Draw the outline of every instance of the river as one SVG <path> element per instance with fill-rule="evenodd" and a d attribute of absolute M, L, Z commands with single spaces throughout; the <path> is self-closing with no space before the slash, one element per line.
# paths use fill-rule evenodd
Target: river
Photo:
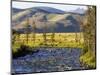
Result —
<path fill-rule="evenodd" d="M 35 53 L 29 54 L 26 55 L 22 57 L 18 57 L 17 59 L 13 59 L 12 62 L 12 72 L 15 73 L 31 73 L 46 72 L 52 72 L 63 71 L 76 70 L 80 70 L 85 68 L 83 67 L 82 67 L 80 63 L 79 58 L 82 52 L 83 51 L 79 48 L 37 48 L 39 51 Z"/>

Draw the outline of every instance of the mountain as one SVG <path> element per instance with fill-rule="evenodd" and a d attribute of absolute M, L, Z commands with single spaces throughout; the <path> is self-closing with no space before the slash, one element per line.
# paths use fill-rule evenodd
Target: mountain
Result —
<path fill-rule="evenodd" d="M 12 8 L 12 14 L 14 15 L 18 13 L 19 12 L 24 11 L 24 9 Z"/>
<path fill-rule="evenodd" d="M 80 31 L 80 27 L 78 21 L 77 22 L 77 17 L 74 16 L 79 16 L 81 17 L 82 15 L 74 13 L 68 13 L 64 11 L 57 9 L 49 7 L 33 7 L 35 8 L 23 9 L 18 9 L 20 10 L 16 9 L 12 10 L 14 14 L 15 13 L 17 14 L 13 15 L 12 16 L 12 28 L 22 33 L 25 33 L 26 29 L 27 30 L 25 26 L 27 23 L 27 17 L 29 20 L 29 27 L 30 25 L 29 29 L 30 31 L 28 32 L 33 32 L 32 26 L 31 22 L 32 24 L 32 21 L 34 21 L 36 26 L 36 32 L 40 33 L 43 32 L 44 32 L 45 24 L 46 24 L 48 28 L 47 28 L 46 32 L 53 32 L 51 31 L 58 32 L 78 32 Z"/>
<path fill-rule="evenodd" d="M 19 20 L 25 19 L 27 17 L 33 16 L 35 13 L 39 13 L 40 12 L 40 13 L 51 14 L 52 12 L 53 14 L 64 14 L 66 12 L 58 9 L 52 8 L 51 7 L 33 7 L 33 8 L 28 8 L 28 9 L 17 9 L 17 8 L 12 8 L 12 15 L 15 15 L 11 17 L 14 17 L 17 16 L 17 18 L 16 18 L 17 20 L 19 19 Z M 14 19 L 12 18 L 12 20 L 15 20 L 15 18 Z M 25 12 L 27 10 L 28 12 Z M 20 16 L 18 16 L 19 14 Z M 24 12 L 24 13 L 23 12 Z"/>
<path fill-rule="evenodd" d="M 30 15 L 35 13 L 38 12 L 49 13 L 62 14 L 66 13 L 66 12 L 55 8 L 49 7 L 34 7 L 32 8 L 24 9 L 12 8 L 12 12 L 13 14 L 18 13 L 25 10 L 28 10 L 32 13 Z"/>
<path fill-rule="evenodd" d="M 78 8 L 74 10 L 71 10 L 69 11 L 75 13 L 80 14 L 85 14 L 86 10 L 85 10 L 81 8 Z"/>
<path fill-rule="evenodd" d="M 38 12 L 50 13 L 61 14 L 65 14 L 66 12 L 65 11 L 54 8 L 50 7 L 34 7 L 30 9 L 35 12 L 39 11 Z"/>

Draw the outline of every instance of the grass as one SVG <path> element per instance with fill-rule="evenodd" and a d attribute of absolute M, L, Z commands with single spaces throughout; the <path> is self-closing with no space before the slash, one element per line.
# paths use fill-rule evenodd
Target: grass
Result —
<path fill-rule="evenodd" d="M 93 69 L 94 68 L 95 70 L 96 66 L 96 62 L 95 53 L 94 55 L 92 51 L 89 51 L 87 52 L 83 55 L 80 57 L 80 61 L 89 69 Z"/>
<path fill-rule="evenodd" d="M 52 43 L 51 37 L 52 33 L 47 33 L 46 35 L 47 41 L 46 42 L 46 46 L 44 41 L 43 34 L 41 33 L 36 33 L 35 41 L 34 42 L 33 35 L 34 34 L 29 34 L 28 37 L 28 42 L 27 44 L 26 38 L 26 34 L 20 34 L 20 35 L 19 39 L 16 34 L 15 42 L 12 46 L 12 47 L 14 51 L 18 48 L 21 47 L 19 46 L 23 44 L 28 46 L 31 47 L 73 47 L 71 48 L 75 47 L 78 48 L 82 48 L 83 47 L 83 43 L 84 39 L 83 41 L 83 36 L 80 37 L 80 34 L 82 33 L 77 33 L 77 41 L 75 40 L 76 38 L 76 34 L 74 33 L 55 33 L 54 41 Z"/>

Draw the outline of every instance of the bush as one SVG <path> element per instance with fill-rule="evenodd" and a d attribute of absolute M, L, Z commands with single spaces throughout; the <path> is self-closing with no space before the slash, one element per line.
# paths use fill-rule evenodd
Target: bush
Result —
<path fill-rule="evenodd" d="M 96 68 L 96 64 L 95 60 L 96 62 L 95 55 L 94 57 L 91 51 L 86 52 L 84 55 L 83 54 L 80 58 L 80 62 L 84 65 L 82 66 L 86 66 L 87 69 L 95 69 Z"/>
<path fill-rule="evenodd" d="M 20 48 L 17 49 L 16 52 L 12 51 L 13 55 L 13 58 L 17 58 L 21 56 L 25 56 L 27 54 L 32 53 L 32 48 L 29 47 L 25 45 L 21 45 Z"/>

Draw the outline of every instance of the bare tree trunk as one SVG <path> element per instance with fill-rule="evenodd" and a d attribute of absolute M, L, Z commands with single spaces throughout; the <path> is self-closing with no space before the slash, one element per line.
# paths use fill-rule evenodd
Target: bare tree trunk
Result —
<path fill-rule="evenodd" d="M 77 46 L 78 40 L 77 30 L 75 28 L 75 35 L 76 47 L 77 48 L 78 44 Z"/>
<path fill-rule="evenodd" d="M 55 38 L 54 28 L 52 28 L 52 35 L 51 35 L 52 47 L 54 44 L 54 40 L 55 42 L 54 36 Z"/>
<path fill-rule="evenodd" d="M 47 45 L 47 40 L 46 36 L 47 26 L 45 21 L 44 25 L 45 23 L 44 28 L 43 36 L 44 40 L 44 44 Z"/>
<path fill-rule="evenodd" d="M 13 34 L 12 37 L 12 45 L 14 45 L 16 40 L 16 34 Z"/>
<path fill-rule="evenodd" d="M 29 22 L 29 18 L 27 18 L 26 29 L 26 41 L 28 45 L 28 40 L 29 30 L 28 32 L 29 28 L 28 30 Z"/>
<path fill-rule="evenodd" d="M 35 22 L 33 22 L 33 41 L 34 45 L 35 43 L 36 32 L 35 34 L 36 27 Z"/>
<path fill-rule="evenodd" d="M 17 34 L 18 38 L 18 42 L 20 45 L 20 33 Z"/>
<path fill-rule="evenodd" d="M 28 33 L 26 33 L 26 41 L 28 45 Z"/>

